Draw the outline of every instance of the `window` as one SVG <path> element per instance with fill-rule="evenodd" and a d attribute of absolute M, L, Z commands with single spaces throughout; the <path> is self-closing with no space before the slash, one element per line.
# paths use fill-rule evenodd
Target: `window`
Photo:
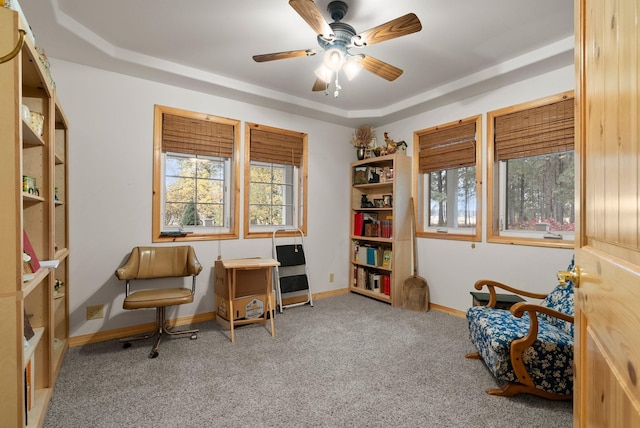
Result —
<path fill-rule="evenodd" d="M 481 133 L 481 115 L 414 132 L 414 157 L 418 159 L 417 166 L 417 189 L 415 193 L 419 197 L 418 220 L 418 235 L 426 237 L 437 238 L 479 241 L 481 237 L 480 217 L 481 197 L 480 189 L 481 177 L 480 153 L 481 141 L 478 137 Z"/>
<path fill-rule="evenodd" d="M 487 157 L 488 165 L 488 241 L 527 245 L 573 247 L 575 220 L 574 183 L 575 179 L 574 150 L 574 102 L 573 91 L 487 113 L 488 131 Z"/>
<path fill-rule="evenodd" d="M 160 106 L 156 106 L 154 124 L 153 242 L 223 239 L 238 238 L 238 215 L 237 211 L 238 179 L 239 121 Z"/>
<path fill-rule="evenodd" d="M 245 237 L 272 237 L 273 230 L 299 228 L 306 234 L 307 156 L 307 134 L 248 123 L 245 127 L 245 214 L 244 224 Z"/>

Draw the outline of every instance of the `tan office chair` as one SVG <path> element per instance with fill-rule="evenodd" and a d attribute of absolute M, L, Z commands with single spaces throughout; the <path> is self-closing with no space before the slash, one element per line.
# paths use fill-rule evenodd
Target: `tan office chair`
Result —
<path fill-rule="evenodd" d="M 131 347 L 131 341 L 150 338 L 158 336 L 148 358 L 154 358 L 158 356 L 158 346 L 164 334 L 171 335 L 177 335 L 190 334 L 192 340 L 197 338 L 198 329 L 176 331 L 167 328 L 165 316 L 165 307 L 170 306 L 184 304 L 193 302 L 197 276 L 202 268 L 191 246 L 158 246 L 154 247 L 135 247 L 131 252 L 127 261 L 115 273 L 118 279 L 126 281 L 126 294 L 123 304 L 123 308 L 128 310 L 148 308 L 156 308 L 156 325 L 154 331 L 141 335 L 121 339 L 125 348 Z M 192 276 L 192 288 L 169 288 L 147 289 L 136 291 L 130 291 L 130 281 L 187 276 Z"/>

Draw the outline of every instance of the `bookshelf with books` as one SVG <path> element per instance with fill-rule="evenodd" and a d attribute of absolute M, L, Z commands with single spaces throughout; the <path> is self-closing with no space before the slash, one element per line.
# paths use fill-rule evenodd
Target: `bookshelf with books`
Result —
<path fill-rule="evenodd" d="M 401 291 L 404 280 L 410 276 L 411 237 L 409 204 L 411 188 L 411 158 L 402 153 L 394 154 L 357 161 L 351 164 L 352 177 L 350 214 L 351 218 L 350 275 L 349 290 L 396 306 L 401 304 Z"/>
<path fill-rule="evenodd" d="M 0 221 L 3 225 L 1 242 L 3 255 L 0 262 L 0 340 L 2 347 L 0 406 L 3 427 L 42 426 L 57 375 L 67 346 L 68 330 L 68 305 L 65 293 L 53 295 L 57 277 L 68 292 L 68 213 L 65 198 L 67 190 L 68 171 L 65 160 L 68 146 L 66 117 L 56 99 L 55 88 L 48 71 L 46 58 L 35 49 L 33 39 L 29 32 L 20 46 L 21 30 L 29 29 L 24 16 L 2 4 L 0 0 L 0 55 L 4 56 L 18 46 L 17 54 L 0 64 L 0 138 L 3 142 L 0 160 L 0 174 L 5 202 L 0 208 Z"/>

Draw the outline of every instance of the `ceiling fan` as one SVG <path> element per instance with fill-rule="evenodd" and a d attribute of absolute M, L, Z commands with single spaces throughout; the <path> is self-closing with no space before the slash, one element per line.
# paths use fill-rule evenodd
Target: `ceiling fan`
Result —
<path fill-rule="evenodd" d="M 252 56 L 255 62 L 263 62 L 305 56 L 312 56 L 324 51 L 324 62 L 316 71 L 317 77 L 312 89 L 314 91 L 324 91 L 327 95 L 329 84 L 335 75 L 335 87 L 334 96 L 337 97 L 341 88 L 338 79 L 339 70 L 344 71 L 350 81 L 362 68 L 389 81 L 396 80 L 404 71 L 369 55 L 350 51 L 420 31 L 422 26 L 416 14 L 410 13 L 360 33 L 356 33 L 355 29 L 350 25 L 341 21 L 346 14 L 348 7 L 344 1 L 333 1 L 329 3 L 327 9 L 334 22 L 327 23 L 313 0 L 290 0 L 289 4 L 307 23 L 317 33 L 317 42 L 321 49 L 306 49 L 265 54 Z"/>

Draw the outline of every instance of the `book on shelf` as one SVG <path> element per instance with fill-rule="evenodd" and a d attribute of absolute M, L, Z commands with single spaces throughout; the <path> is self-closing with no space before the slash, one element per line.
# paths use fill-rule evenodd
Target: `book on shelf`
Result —
<path fill-rule="evenodd" d="M 356 236 L 362 236 L 363 225 L 364 219 L 364 214 L 360 212 L 356 212 L 354 215 L 354 223 L 353 234 Z"/>
<path fill-rule="evenodd" d="M 380 287 L 381 281 L 381 275 L 377 274 L 373 274 L 372 279 L 373 286 L 372 287 L 373 291 L 380 292 L 381 286 Z"/>
<path fill-rule="evenodd" d="M 374 247 L 367 247 L 367 264 L 370 265 L 376 266 L 377 264 L 377 256 L 378 248 Z"/>
<path fill-rule="evenodd" d="M 390 287 L 391 289 L 391 284 L 390 275 L 383 275 L 385 274 L 381 275 L 381 286 L 383 294 L 390 296 L 391 292 Z"/>
<path fill-rule="evenodd" d="M 40 267 L 40 263 L 38 259 L 35 251 L 28 237 L 27 233 L 23 229 L 23 251 L 30 256 L 30 261 L 28 262 L 31 268 L 31 272 L 25 272 L 28 273 L 33 273 L 37 272 Z"/>
<path fill-rule="evenodd" d="M 359 263 L 360 259 L 360 246 L 358 241 L 354 241 L 354 262 Z"/>
<path fill-rule="evenodd" d="M 27 410 L 32 410 L 33 406 L 35 403 L 35 388 L 33 384 L 34 376 L 34 370 L 33 355 L 27 362 L 25 369 L 25 402 Z"/>
<path fill-rule="evenodd" d="M 392 250 L 390 249 L 386 249 L 388 250 L 384 250 L 383 255 L 382 263 L 382 267 L 386 269 L 391 269 L 392 267 Z"/>
<path fill-rule="evenodd" d="M 384 238 L 390 238 L 392 237 L 393 225 L 392 220 L 388 219 L 385 219 L 380 221 L 380 236 Z"/>

